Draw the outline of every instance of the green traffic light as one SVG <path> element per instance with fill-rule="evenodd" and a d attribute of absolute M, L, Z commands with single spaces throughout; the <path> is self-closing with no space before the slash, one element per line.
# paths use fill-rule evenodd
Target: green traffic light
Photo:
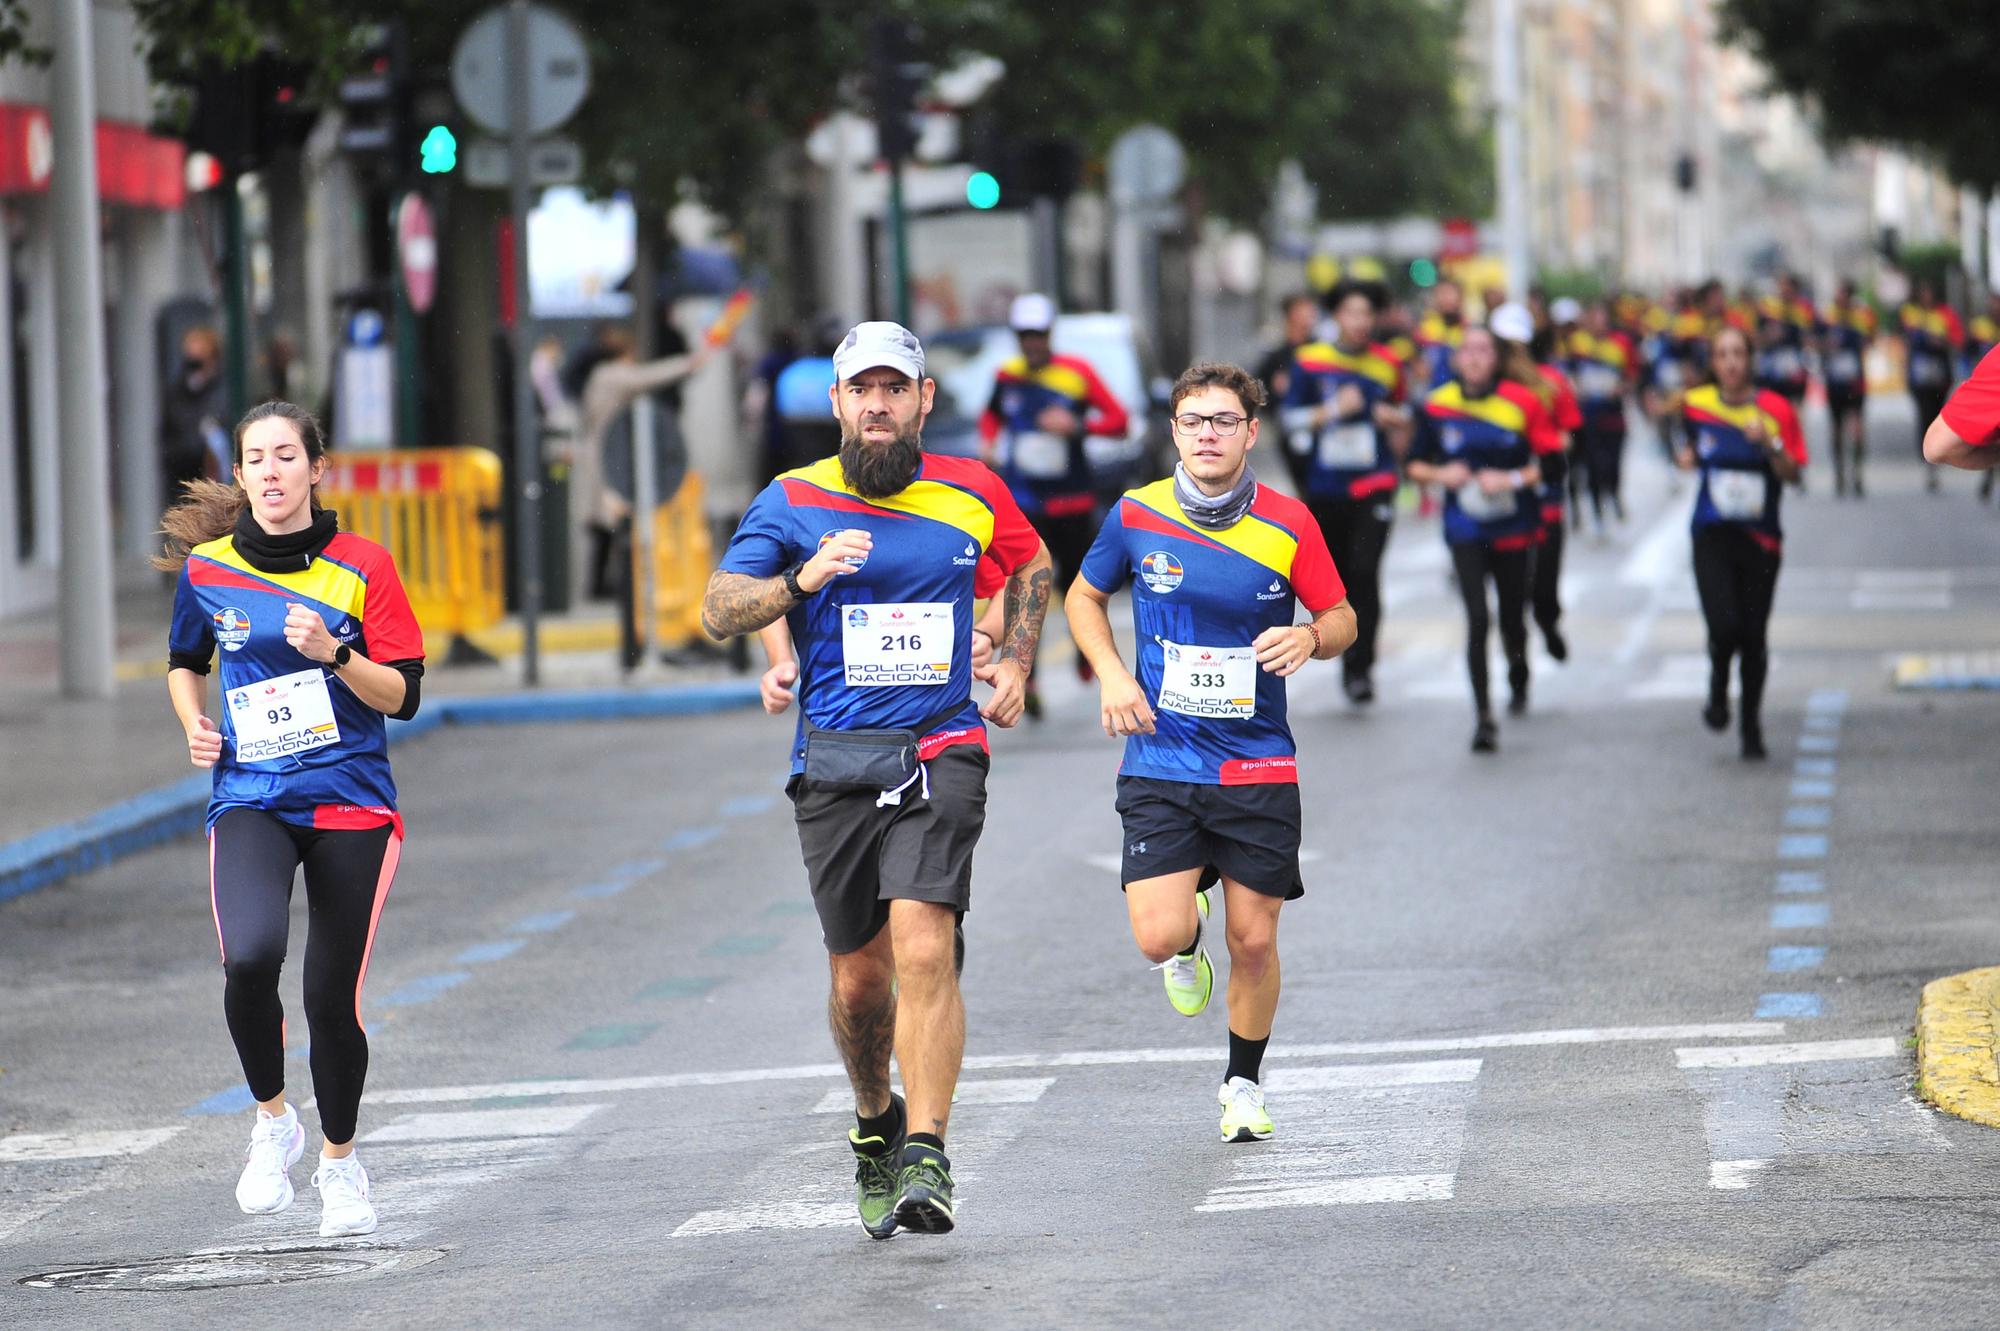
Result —
<path fill-rule="evenodd" d="M 968 178 L 966 186 L 966 200 L 971 207 L 982 210 L 994 208 L 999 203 L 1001 192 L 999 182 L 990 172 L 976 171 Z"/>
<path fill-rule="evenodd" d="M 1427 258 L 1419 258 L 1412 261 L 1409 266 L 1409 276 L 1412 283 L 1419 288 L 1428 288 L 1436 284 L 1438 277 L 1438 270 L 1435 262 Z"/>
<path fill-rule="evenodd" d="M 425 173 L 442 174 L 455 170 L 457 163 L 457 139 L 447 126 L 440 124 L 432 126 L 420 144 L 421 168 Z"/>

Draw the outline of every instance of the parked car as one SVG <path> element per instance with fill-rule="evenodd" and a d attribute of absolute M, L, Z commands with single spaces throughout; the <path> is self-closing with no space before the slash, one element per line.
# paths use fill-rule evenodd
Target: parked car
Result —
<path fill-rule="evenodd" d="M 1086 359 L 1129 413 L 1128 432 L 1121 438 L 1090 436 L 1084 443 L 1100 491 L 1110 495 L 1170 470 L 1172 448 L 1164 418 L 1170 381 L 1162 378 L 1128 317 L 1114 312 L 1059 315 L 1051 334 L 1054 351 Z M 979 454 L 978 420 L 989 400 L 999 367 L 1019 353 L 1015 334 L 1001 325 L 948 329 L 924 337 L 928 371 L 940 389 L 925 431 L 926 450 L 973 457 Z"/>

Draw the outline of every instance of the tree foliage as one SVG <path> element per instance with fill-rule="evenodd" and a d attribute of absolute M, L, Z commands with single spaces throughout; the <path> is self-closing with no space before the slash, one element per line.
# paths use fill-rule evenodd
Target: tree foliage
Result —
<path fill-rule="evenodd" d="M 1826 135 L 1834 141 L 1869 139 L 1903 145 L 1932 154 L 1953 178 L 1983 189 L 2000 188 L 2000 138 L 1984 110 L 1995 69 L 2000 69 L 2000 25 L 1990 4 L 1961 0 L 1722 0 L 1719 13 L 1725 38 L 1745 46 L 1767 66 L 1777 87 L 1804 99 L 1816 110 Z"/>

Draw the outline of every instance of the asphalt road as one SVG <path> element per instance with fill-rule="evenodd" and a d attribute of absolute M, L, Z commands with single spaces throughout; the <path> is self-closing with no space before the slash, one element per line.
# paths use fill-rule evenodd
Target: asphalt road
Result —
<path fill-rule="evenodd" d="M 1911 1098 L 1910 1020 L 1920 984 L 2000 954 L 1990 787 L 1996 720 L 1988 697 L 1893 691 L 1897 654 L 1980 648 L 2000 638 L 2000 520 L 1958 475 L 1931 498 L 1903 449 L 1879 444 L 1866 503 L 1835 503 L 1826 474 L 1789 512 L 1762 767 L 1697 722 L 1705 672 L 1681 516 L 1659 467 L 1635 465 L 1633 522 L 1571 555 L 1572 663 L 1538 662 L 1532 715 L 1504 722 L 1500 755 L 1474 758 L 1457 609 L 1434 526 L 1405 520 L 1393 539 L 1379 705 L 1354 712 L 1323 665 L 1294 685 L 1306 805 L 1307 895 L 1283 914 L 1284 1000 L 1266 1074 L 1276 1141 L 1227 1147 L 1214 1139 L 1224 1016 L 1177 1017 L 1128 939 L 1116 877 L 1116 755 L 1053 637 L 1048 720 L 998 737 L 968 937 L 969 1063 L 951 1137 L 962 1223 L 954 1235 L 869 1242 L 851 1216 L 845 1086 L 824 1028 L 824 962 L 779 781 L 788 723 L 748 714 L 634 724 L 439 731 L 396 754 L 411 837 L 368 978 L 373 1067 L 360 1136 L 383 1223 L 369 1239 L 321 1242 L 312 1189 L 280 1217 L 242 1216 L 231 1193 L 249 1120 L 226 1033 L 199 845 L 179 843 L 0 907 L 0 1326 L 910 1326 L 1799 1327 L 1989 1325 L 2000 1135 L 1931 1112 Z"/>

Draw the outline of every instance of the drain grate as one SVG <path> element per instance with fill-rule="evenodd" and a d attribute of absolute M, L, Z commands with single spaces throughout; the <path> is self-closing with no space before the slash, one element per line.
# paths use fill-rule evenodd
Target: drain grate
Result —
<path fill-rule="evenodd" d="M 327 1246 L 323 1247 L 279 1247 L 221 1250 L 48 1271 L 18 1279 L 17 1284 L 30 1288 L 80 1290 L 153 1291 L 168 1292 L 279 1284 L 342 1277 L 370 1276 L 427 1265 L 445 1256 L 442 1250 Z"/>

